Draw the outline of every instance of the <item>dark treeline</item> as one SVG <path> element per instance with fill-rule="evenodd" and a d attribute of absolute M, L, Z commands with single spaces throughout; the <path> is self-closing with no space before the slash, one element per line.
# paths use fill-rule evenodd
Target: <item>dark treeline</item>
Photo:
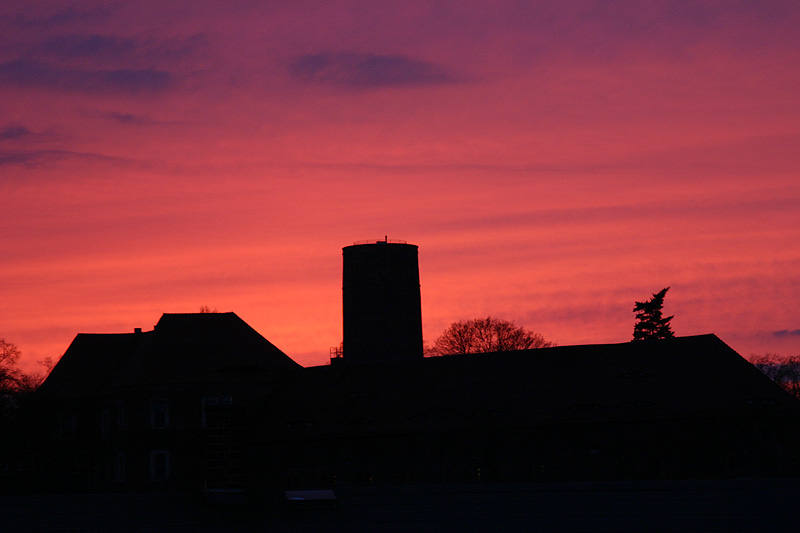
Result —
<path fill-rule="evenodd" d="M 6 490 L 10 484 L 8 476 L 30 468 L 35 462 L 33 453 L 35 436 L 34 428 L 37 422 L 35 410 L 35 392 L 56 364 L 51 357 L 37 363 L 44 368 L 39 372 L 25 373 L 19 369 L 18 364 L 21 353 L 16 345 L 0 337 L 0 433 L 3 437 L 0 441 L 0 492 Z"/>

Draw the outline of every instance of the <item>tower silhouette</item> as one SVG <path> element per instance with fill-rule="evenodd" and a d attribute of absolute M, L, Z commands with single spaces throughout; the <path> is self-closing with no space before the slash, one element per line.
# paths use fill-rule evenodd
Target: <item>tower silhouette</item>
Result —
<path fill-rule="evenodd" d="M 391 241 L 387 238 L 382 241 L 359 242 L 343 248 L 343 358 L 346 363 L 357 363 L 384 360 L 402 360 L 423 358 L 420 286 L 418 260 L 418 247 L 401 241 Z"/>

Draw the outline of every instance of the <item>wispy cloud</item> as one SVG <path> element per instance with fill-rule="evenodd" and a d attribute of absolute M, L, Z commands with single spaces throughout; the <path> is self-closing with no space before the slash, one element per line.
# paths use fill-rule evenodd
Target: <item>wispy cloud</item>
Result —
<path fill-rule="evenodd" d="M 146 116 L 129 113 L 111 112 L 101 114 L 105 118 L 121 124 L 144 124 L 154 122 Z"/>
<path fill-rule="evenodd" d="M 26 27 L 50 27 L 89 22 L 96 22 L 99 20 L 108 18 L 113 11 L 104 7 L 100 8 L 83 9 L 72 7 L 67 8 L 48 14 L 38 14 L 34 15 L 20 14 L 3 17 L 14 25 Z"/>
<path fill-rule="evenodd" d="M 10 165 L 21 164 L 23 165 L 36 163 L 42 160 L 42 153 L 14 152 L 10 152 L 0 151 L 0 166 L 5 165 Z"/>
<path fill-rule="evenodd" d="M 166 122 L 155 119 L 153 115 L 121 111 L 113 111 L 91 108 L 87 108 L 82 111 L 83 116 L 93 119 L 99 119 L 105 121 L 109 121 L 116 124 L 129 126 L 134 125 L 144 125 L 163 124 Z"/>
<path fill-rule="evenodd" d="M 84 60 L 118 62 L 155 61 L 171 60 L 189 57 L 208 47 L 208 38 L 205 34 L 197 33 L 191 35 L 161 39 L 142 38 L 109 34 L 89 33 L 67 33 L 52 36 L 31 47 L 28 53 L 36 57 L 57 60 Z"/>
<path fill-rule="evenodd" d="M 0 130 L 0 141 L 13 140 L 21 139 L 33 135 L 33 132 L 22 126 L 16 125 L 12 125 L 14 126 L 9 126 L 2 130 Z"/>
<path fill-rule="evenodd" d="M 76 159 L 102 161 L 110 161 L 118 164 L 126 161 L 121 158 L 95 153 L 82 152 L 66 150 L 31 150 L 29 151 L 0 151 L 0 166 L 7 165 L 22 165 L 33 166 L 45 164 L 66 159 Z M 4 178 L 0 176 L 0 182 Z"/>
<path fill-rule="evenodd" d="M 296 79 L 308 83 L 330 85 L 358 89 L 368 89 L 397 86 L 411 86 L 438 85 L 456 82 L 460 79 L 442 65 L 400 55 L 387 55 L 352 53 L 318 53 L 297 57 L 289 67 L 289 71 Z"/>
<path fill-rule="evenodd" d="M 772 336 L 779 339 L 793 337 L 800 337 L 800 329 L 793 330 L 781 330 L 772 332 Z"/>
<path fill-rule="evenodd" d="M 163 91 L 168 89 L 174 84 L 174 76 L 170 72 L 154 69 L 76 69 L 62 68 L 40 62 L 21 59 L 0 64 L 0 84 L 18 87 L 35 87 L 49 89 L 104 93 L 108 92 L 125 91 L 129 93 L 136 93 L 144 91 Z"/>
<path fill-rule="evenodd" d="M 36 47 L 37 51 L 61 58 L 117 58 L 132 54 L 137 49 L 137 42 L 131 38 L 110 35 L 92 34 L 67 34 L 50 37 Z"/>
<path fill-rule="evenodd" d="M 193 56 L 207 46 L 207 37 L 203 34 L 163 39 L 153 39 L 94 33 L 65 33 L 51 36 L 18 50 L 16 58 L 0 63 L 0 85 L 25 88 L 30 87 L 92 93 L 120 92 L 135 93 L 145 91 L 156 92 L 170 89 L 176 81 L 175 64 Z"/>

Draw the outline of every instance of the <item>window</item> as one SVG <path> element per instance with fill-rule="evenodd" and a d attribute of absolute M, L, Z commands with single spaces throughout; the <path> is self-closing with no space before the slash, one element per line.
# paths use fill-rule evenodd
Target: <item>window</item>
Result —
<path fill-rule="evenodd" d="M 202 411 L 201 415 L 202 419 L 202 426 L 203 428 L 207 427 L 207 407 L 212 406 L 219 405 L 218 397 L 206 397 L 202 399 Z"/>
<path fill-rule="evenodd" d="M 207 407 L 212 406 L 229 406 L 233 404 L 232 396 L 226 395 L 221 396 L 210 396 L 202 398 L 201 411 L 201 423 L 203 428 L 207 427 Z"/>
<path fill-rule="evenodd" d="M 169 479 L 169 451 L 153 451 L 151 454 L 151 481 L 161 481 Z"/>
<path fill-rule="evenodd" d="M 770 406 L 777 405 L 777 401 L 773 399 L 769 398 L 749 398 L 745 403 L 749 406 Z"/>
<path fill-rule="evenodd" d="M 156 399 L 152 401 L 151 408 L 151 427 L 156 428 L 166 428 L 169 424 L 169 404 L 167 399 Z"/>
<path fill-rule="evenodd" d="M 120 483 L 124 482 L 125 480 L 126 459 L 124 453 L 118 453 L 116 457 L 115 466 L 114 478 L 115 482 Z"/>
<path fill-rule="evenodd" d="M 59 429 L 59 437 L 62 439 L 70 439 L 76 437 L 77 427 L 77 417 L 75 413 L 70 413 L 61 415 Z"/>
<path fill-rule="evenodd" d="M 646 372 L 637 370 L 635 371 L 631 371 L 617 377 L 624 379 L 633 380 L 653 377 L 653 374 Z"/>
<path fill-rule="evenodd" d="M 119 431 L 124 428 L 124 400 L 118 400 L 116 404 L 116 429 Z"/>
<path fill-rule="evenodd" d="M 106 440 L 108 439 L 110 423 L 110 414 L 109 410 L 103 410 L 101 414 L 101 439 Z"/>

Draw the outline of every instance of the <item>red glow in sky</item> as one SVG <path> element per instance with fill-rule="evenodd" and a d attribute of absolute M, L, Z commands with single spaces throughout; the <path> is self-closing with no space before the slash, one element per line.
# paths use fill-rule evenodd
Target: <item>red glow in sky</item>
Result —
<path fill-rule="evenodd" d="M 345 2 L 237 3 L 193 2 L 6 2 L 0 9 L 0 243 L 0 337 L 19 345 L 27 363 L 61 355 L 77 332 L 125 332 L 153 326 L 163 312 L 195 312 L 203 305 L 234 312 L 302 365 L 322 364 L 341 339 L 341 248 L 357 240 L 388 236 L 420 246 L 424 334 L 429 343 L 452 321 L 491 314 L 511 319 L 560 344 L 624 342 L 633 336 L 633 302 L 670 285 L 665 307 L 677 335 L 715 333 L 741 353 L 800 353 L 800 6 L 792 2 Z"/>

